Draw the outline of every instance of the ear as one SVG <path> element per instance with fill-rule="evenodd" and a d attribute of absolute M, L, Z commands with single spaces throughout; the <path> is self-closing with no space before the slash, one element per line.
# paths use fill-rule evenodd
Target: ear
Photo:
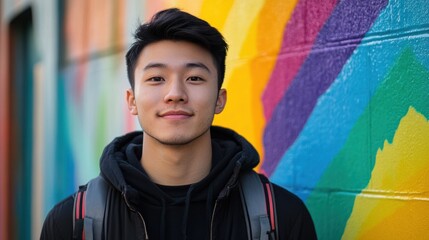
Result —
<path fill-rule="evenodd" d="M 128 108 L 131 114 L 133 115 L 137 115 L 138 113 L 137 109 L 136 102 L 134 95 L 134 93 L 132 89 L 127 89 L 126 92 L 126 99 L 128 106 Z"/>
<path fill-rule="evenodd" d="M 227 93 L 226 89 L 220 89 L 218 95 L 216 103 L 215 114 L 218 114 L 222 112 L 225 106 L 227 98 Z"/>

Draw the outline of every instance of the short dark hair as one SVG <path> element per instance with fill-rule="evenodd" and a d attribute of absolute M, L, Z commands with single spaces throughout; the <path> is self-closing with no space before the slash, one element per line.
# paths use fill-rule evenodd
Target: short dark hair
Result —
<path fill-rule="evenodd" d="M 228 46 L 220 32 L 205 21 L 190 14 L 182 11 L 176 8 L 170 8 L 157 13 L 152 17 L 150 21 L 139 26 L 134 33 L 135 42 L 130 47 L 126 55 L 127 73 L 131 88 L 134 89 L 134 73 L 136 66 L 137 60 L 141 52 L 148 44 L 164 40 L 180 40 L 193 43 L 209 51 L 213 58 L 218 72 L 218 89 L 220 89 L 224 80 L 225 70 L 225 60 Z"/>

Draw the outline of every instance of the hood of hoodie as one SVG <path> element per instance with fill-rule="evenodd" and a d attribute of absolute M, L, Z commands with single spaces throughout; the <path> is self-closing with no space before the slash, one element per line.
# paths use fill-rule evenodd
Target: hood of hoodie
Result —
<path fill-rule="evenodd" d="M 100 163 L 101 175 L 126 198 L 127 204 L 138 211 L 142 210 L 145 216 L 160 216 L 159 225 L 153 226 L 154 221 L 148 221 L 149 232 L 153 233 L 158 231 L 159 235 L 154 238 L 165 239 L 166 233 L 180 231 L 183 239 L 188 239 L 187 234 L 193 234 L 187 231 L 190 220 L 193 227 L 204 221 L 210 226 L 210 218 L 215 201 L 226 197 L 231 189 L 237 184 L 238 176 L 241 171 L 251 171 L 259 162 L 259 157 L 254 147 L 240 135 L 229 129 L 218 127 L 211 127 L 212 151 L 212 164 L 210 173 L 202 180 L 188 186 L 179 186 L 171 187 L 158 185 L 152 182 L 141 165 L 140 161 L 142 154 L 142 144 L 144 140 L 142 132 L 133 132 L 114 139 L 105 149 L 102 155 Z M 194 218 L 189 218 L 190 208 L 199 209 L 205 217 L 196 223 Z M 183 209 L 182 215 L 171 215 L 176 207 Z M 178 229 L 171 231 L 164 231 L 171 226 L 177 226 L 178 221 L 182 224 Z M 148 213 L 153 209 L 160 209 L 159 212 Z M 196 229 L 202 229 L 203 225 Z"/>
<path fill-rule="evenodd" d="M 159 187 L 151 181 L 145 172 L 140 163 L 143 139 L 143 135 L 141 131 L 136 131 L 114 139 L 111 143 L 106 146 L 101 157 L 100 164 L 101 175 L 126 197 L 132 203 L 139 200 L 139 196 L 144 195 L 146 200 L 158 204 L 160 200 L 168 202 L 166 203 L 181 201 L 180 199 L 172 198 L 164 193 Z M 228 194 L 227 185 L 234 185 L 237 181 L 237 176 L 240 171 L 247 171 L 253 169 L 259 162 L 259 157 L 257 152 L 251 144 L 241 136 L 232 130 L 220 127 L 211 127 L 212 149 L 212 167 L 209 175 L 197 183 L 191 185 L 192 191 L 192 200 L 199 200 L 207 197 L 207 194 L 217 198 L 222 197 Z"/>

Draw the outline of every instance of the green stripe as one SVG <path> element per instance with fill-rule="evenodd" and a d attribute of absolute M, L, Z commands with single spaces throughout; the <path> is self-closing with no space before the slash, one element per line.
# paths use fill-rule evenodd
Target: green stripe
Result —
<path fill-rule="evenodd" d="M 410 49 L 406 48 L 371 100 L 366 109 L 353 128 L 343 148 L 334 159 L 321 178 L 315 189 L 309 197 L 306 202 L 314 219 L 320 239 L 340 239 L 352 211 L 356 195 L 360 193 L 367 185 L 371 177 L 371 173 L 375 163 L 375 157 L 378 149 L 382 147 L 385 140 L 391 142 L 401 118 L 405 116 L 410 106 L 427 117 L 429 116 L 429 71 L 419 63 Z M 362 80 L 366 82 L 366 77 L 362 75 Z M 326 225 L 333 224 L 333 226 Z"/>

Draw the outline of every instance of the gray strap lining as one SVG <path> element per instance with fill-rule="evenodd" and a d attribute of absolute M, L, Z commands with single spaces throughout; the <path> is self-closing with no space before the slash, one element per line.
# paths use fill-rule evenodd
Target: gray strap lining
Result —
<path fill-rule="evenodd" d="M 258 175 L 255 172 L 251 171 L 243 174 L 240 178 L 240 188 L 242 191 L 242 200 L 244 199 L 243 207 L 245 208 L 245 215 L 247 211 L 250 224 L 250 230 L 251 236 L 249 236 L 249 239 L 255 239 L 268 240 L 269 236 L 266 232 L 270 232 L 270 225 L 266 207 L 266 202 L 264 189 L 261 181 Z"/>
<path fill-rule="evenodd" d="M 102 236 L 104 218 L 107 213 L 105 212 L 107 197 L 107 184 L 104 179 L 100 176 L 93 179 L 88 183 L 84 201 L 86 205 L 84 223 L 85 239 L 90 240 L 101 240 Z"/>

